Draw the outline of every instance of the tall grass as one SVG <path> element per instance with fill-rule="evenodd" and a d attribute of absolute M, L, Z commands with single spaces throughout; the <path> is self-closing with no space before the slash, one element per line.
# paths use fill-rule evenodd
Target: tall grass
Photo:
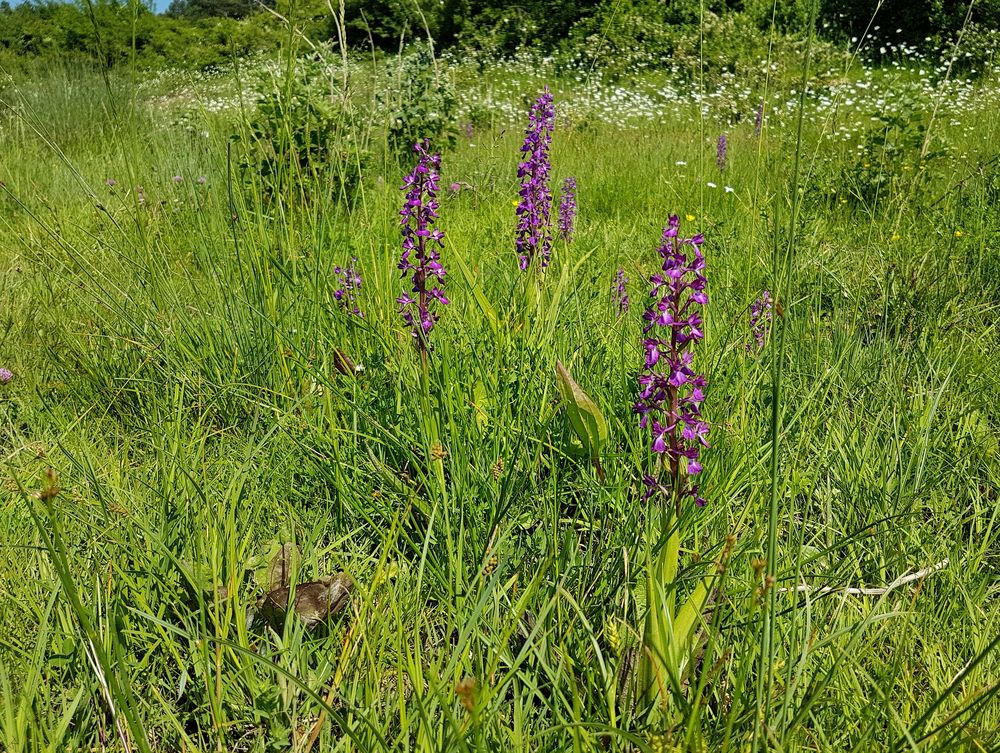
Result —
<path fill-rule="evenodd" d="M 194 132 L 172 125 L 161 100 L 91 71 L 58 68 L 4 84 L 0 114 L 0 363 L 16 375 L 0 392 L 0 451 L 7 479 L 0 522 L 0 745 L 5 750 L 748 750 L 987 750 L 1000 743 L 997 579 L 1000 395 L 997 319 L 999 303 L 997 125 L 985 116 L 962 128 L 936 116 L 933 133 L 957 153 L 903 191 L 870 192 L 853 173 L 856 151 L 828 140 L 831 122 L 806 116 L 806 65 L 797 120 L 773 114 L 758 141 L 751 116 L 729 125 L 729 166 L 721 177 L 714 166 L 715 137 L 723 125 L 694 103 L 677 105 L 679 116 L 631 128 L 582 117 L 561 120 L 553 142 L 554 177 L 576 176 L 580 210 L 573 244 L 557 242 L 537 305 L 529 311 L 513 248 L 518 127 L 481 128 L 444 155 L 442 184 L 464 186 L 441 200 L 450 304 L 436 329 L 424 389 L 419 361 L 396 311 L 401 166 L 378 149 L 378 122 L 368 125 L 374 151 L 356 201 L 347 205 L 298 174 L 275 196 L 240 164 L 232 135 L 248 136 L 241 119 L 203 113 Z M 687 512 L 694 535 L 681 543 L 678 589 L 687 594 L 733 536 L 734 549 L 665 714 L 635 686 L 643 620 L 646 507 L 639 501 L 648 442 L 633 414 L 644 289 L 660 227 L 674 211 L 705 233 L 711 290 L 703 352 L 713 447 L 704 453 L 706 508 Z M 299 546 L 298 583 L 344 569 L 358 584 L 346 615 L 313 632 L 293 618 L 272 629 L 248 623 L 247 612 L 267 588 L 267 562 L 285 540 Z M 611 435 L 599 479 L 558 402 L 557 359 L 601 407 Z M 747 308 L 764 287 L 782 304 L 768 349 L 748 350 Z M 364 278 L 361 320 L 337 309 L 332 270 L 355 256 Z M 632 281 L 633 311 L 619 319 L 608 290 L 619 266 Z M 877 596 L 844 593 L 842 587 L 878 587 L 947 559 L 947 567 Z M 459 86 L 510 85 L 502 65 L 474 79 L 458 64 L 452 72 Z M 338 349 L 362 368 L 352 375 L 338 371 Z"/>

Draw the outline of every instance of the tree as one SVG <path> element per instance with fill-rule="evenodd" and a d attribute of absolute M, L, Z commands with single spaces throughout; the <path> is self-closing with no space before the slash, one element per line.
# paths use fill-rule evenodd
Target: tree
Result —
<path fill-rule="evenodd" d="M 243 18 L 262 7 L 262 2 L 258 0 L 172 0 L 166 12 L 168 16 L 192 20 L 208 18 Z M 273 1 L 265 3 L 269 7 L 273 7 Z"/>

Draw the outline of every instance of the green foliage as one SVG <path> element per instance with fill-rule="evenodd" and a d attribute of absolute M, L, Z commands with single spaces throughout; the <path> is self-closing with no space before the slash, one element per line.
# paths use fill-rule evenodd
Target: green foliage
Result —
<path fill-rule="evenodd" d="M 276 44 L 278 32 L 271 18 L 260 12 L 243 20 L 195 15 L 188 17 L 156 16 L 144 5 L 136 2 L 125 4 L 102 2 L 86 5 L 49 1 L 43 3 L 0 6 L 0 50 L 15 56 L 48 59 L 63 57 L 90 59 L 108 67 L 134 61 L 138 65 L 152 67 L 183 64 L 188 67 L 204 68 L 221 64 Z"/>
<path fill-rule="evenodd" d="M 743 5 L 743 9 L 748 18 L 754 23 L 759 30 L 768 31 L 773 29 L 781 34 L 802 34 L 808 30 L 809 22 L 813 0 L 784 0 L 777 2 L 770 0 L 746 0 Z M 822 16 L 825 21 L 829 18 L 828 14 Z"/>
<path fill-rule="evenodd" d="M 704 59 L 706 89 L 686 71 L 625 72 L 612 88 L 526 52 L 510 62 L 438 61 L 475 133 L 444 153 L 440 207 L 448 298 L 425 364 L 398 317 L 400 165 L 362 156 L 351 211 L 340 211 L 339 154 L 379 132 L 393 68 L 383 59 L 260 59 L 225 73 L 144 80 L 141 71 L 45 61 L 0 81 L 0 365 L 15 374 L 0 390 L 0 748 L 16 753 L 73 749 L 393 751 L 746 750 L 780 750 L 994 750 L 1000 725 L 1000 605 L 998 601 L 1000 366 L 996 353 L 1000 292 L 997 76 L 943 90 L 913 69 L 845 69 L 810 80 L 799 140 L 800 38 L 776 39 L 765 128 L 757 137 L 751 119 L 761 83 L 748 65 Z M 713 428 L 699 482 L 709 505 L 686 510 L 676 537 L 642 494 L 653 453 L 633 411 L 647 279 L 660 268 L 653 250 L 671 210 L 704 232 L 710 300 L 695 364 L 709 376 L 704 411 Z M 580 184 L 577 235 L 529 287 L 512 250 L 522 106 L 546 82 L 561 113 L 586 128 L 557 127 L 552 144 L 553 178 L 574 175 Z M 295 542 L 301 582 L 346 570 L 358 585 L 343 619 L 308 631 L 297 618 L 267 627 L 247 620 L 273 579 L 259 577 L 276 544 Z M 827 158 L 835 181 L 853 174 L 861 149 L 908 170 L 922 140 L 935 150 L 934 179 L 873 193 L 870 201 L 814 201 L 791 222 L 792 165 L 800 161 L 802 196 L 816 193 L 815 160 Z M 346 315 L 334 302 L 335 266 L 354 257 L 362 275 L 365 319 Z M 778 301 L 766 349 L 748 351 L 747 306 L 766 287 Z M 706 49 L 742 51 L 745 16 L 717 13 Z M 607 287 L 616 268 L 628 272 L 633 309 L 619 317 Z M 603 479 L 567 437 L 575 431 L 599 448 Z M 241 177 L 226 152 L 234 132 L 254 161 Z M 713 141 L 725 123 L 730 165 L 718 176 Z M 191 131 L 173 125 L 180 108 L 191 113 Z M 573 377 L 553 376 L 564 358 Z M 774 639 L 761 649 L 766 617 Z"/>
<path fill-rule="evenodd" d="M 193 19 L 216 18 L 242 18 L 259 9 L 258 0 L 172 0 L 165 15 L 183 18 Z M 273 7 L 273 1 L 269 4 Z"/>
<path fill-rule="evenodd" d="M 896 114 L 879 116 L 879 123 L 873 126 L 863 138 L 857 161 L 843 173 L 843 180 L 849 187 L 849 194 L 861 202 L 872 204 L 880 194 L 885 201 L 896 198 L 901 190 L 908 188 L 916 182 L 917 186 L 939 185 L 943 175 L 935 169 L 947 154 L 947 150 L 930 141 L 926 124 L 911 112 L 904 109 Z"/>
<path fill-rule="evenodd" d="M 963 31 L 954 58 L 954 68 L 957 73 L 962 73 L 966 75 L 982 75 L 990 70 L 1000 58 L 1000 3 L 998 3 L 997 20 L 992 26 L 985 23 L 971 22 Z M 959 42 L 957 35 L 955 41 Z"/>
<path fill-rule="evenodd" d="M 923 44 L 928 37 L 934 45 L 955 36 L 962 27 L 971 4 L 972 10 L 971 20 L 992 29 L 1000 26 L 1000 0 L 984 0 L 969 4 L 966 0 L 933 0 L 929 2 L 912 2 L 905 0 L 821 0 L 820 18 L 832 24 L 829 32 L 843 38 L 853 36 L 860 37 L 875 26 L 880 26 L 884 30 L 900 28 L 899 37 L 909 42 Z"/>
<path fill-rule="evenodd" d="M 695 6 L 682 13 L 681 8 L 670 6 L 670 10 L 655 2 L 603 6 L 600 15 L 580 21 L 573 29 L 571 37 L 562 48 L 562 60 L 570 66 L 598 70 L 612 79 L 633 74 L 637 71 L 671 69 L 692 81 L 707 77 L 706 84 L 715 89 L 721 82 L 720 77 L 736 75 L 756 88 L 762 88 L 765 78 L 786 80 L 797 75 L 797 69 L 787 65 L 802 53 L 804 39 L 793 35 L 773 35 L 761 30 L 750 13 L 718 12 L 706 9 L 700 17 Z M 813 65 L 821 70 L 845 68 L 847 56 L 827 43 L 813 41 Z M 761 62 L 772 59 L 776 69 L 769 70 Z M 803 22 L 794 29 L 802 33 L 808 26 Z"/>
<path fill-rule="evenodd" d="M 586 68 L 595 67 L 614 77 L 632 71 L 669 65 L 678 40 L 679 30 L 668 21 L 663 5 L 652 1 L 635 3 L 630 1 L 619 4 L 602 4 L 593 17 L 582 19 L 574 25 L 568 44 L 564 46 L 564 52 L 570 63 Z M 697 14 L 686 19 L 688 25 L 697 23 Z"/>
<path fill-rule="evenodd" d="M 398 50 L 401 44 L 423 39 L 429 34 L 436 39 L 441 16 L 445 12 L 440 3 L 426 0 L 347 0 L 344 5 L 345 23 L 348 44 L 357 49 L 365 49 L 372 45 L 377 49 L 388 50 Z"/>
<path fill-rule="evenodd" d="M 262 50 L 275 48 L 285 34 L 272 23 L 273 19 L 259 14 L 240 20 L 225 18 L 202 19 L 192 22 L 177 21 L 163 22 L 159 20 L 153 25 L 148 44 L 142 48 L 137 60 L 138 64 L 155 68 L 176 65 L 178 61 L 183 61 L 185 65 L 198 70 L 209 69 L 228 64 Z"/>
<path fill-rule="evenodd" d="M 390 151 L 406 163 L 411 157 L 414 144 L 425 137 L 438 147 L 454 145 L 456 136 L 456 111 L 457 101 L 451 84 L 434 59 L 432 47 L 424 43 L 418 43 L 415 47 L 389 64 L 389 85 L 379 96 L 379 102 L 385 114 L 386 139 Z"/>
<path fill-rule="evenodd" d="M 604 475 L 601 465 L 600 458 L 608 440 L 608 430 L 606 421 L 599 407 L 575 380 L 561 362 L 556 361 L 556 381 L 567 414 L 574 432 L 582 444 L 585 452 L 600 475 Z"/>
<path fill-rule="evenodd" d="M 352 202 L 364 172 L 368 158 L 367 135 L 363 122 L 345 92 L 329 77 L 325 56 L 318 54 L 302 61 L 284 76 L 272 78 L 263 86 L 248 124 L 251 147 L 245 167 L 251 169 L 267 195 L 274 196 L 289 191 L 308 200 L 333 198 L 337 201 Z"/>
<path fill-rule="evenodd" d="M 738 62 L 744 58 L 723 53 L 766 51 L 770 33 L 801 35 L 807 31 L 811 2 L 807 0 L 774 3 L 769 0 L 671 0 L 587 0 L 575 4 L 555 0 L 531 0 L 514 4 L 480 0 L 409 1 L 399 0 L 348 0 L 343 7 L 343 31 L 350 49 L 398 52 L 400 46 L 431 37 L 441 49 L 458 45 L 496 59 L 526 47 L 561 53 L 566 61 L 607 69 L 613 77 L 631 71 L 675 65 L 675 54 L 689 67 L 692 55 L 711 66 L 718 58 Z M 286 36 L 282 27 L 289 21 L 302 36 L 317 44 L 339 39 L 340 6 L 320 0 L 267 0 L 277 18 L 250 0 L 174 0 L 165 15 L 155 15 L 140 1 L 78 4 L 43 0 L 31 3 L 0 3 L 0 48 L 16 55 L 43 56 L 85 55 L 112 66 L 135 58 L 143 66 L 190 64 L 207 67 L 251 51 L 270 48 Z M 927 49 L 954 39 L 963 28 L 968 4 L 960 0 L 914 3 L 903 0 L 821 0 L 816 32 L 839 45 L 879 26 L 869 42 L 911 42 Z M 1000 0 L 984 0 L 973 4 L 967 49 L 958 62 L 965 69 L 981 69 L 996 51 L 996 30 L 1000 25 Z M 704 43 L 723 55 L 697 57 L 704 33 Z"/>
<path fill-rule="evenodd" d="M 863 133 L 853 159 L 845 165 L 842 160 L 828 158 L 823 161 L 816 177 L 816 197 L 827 200 L 840 198 L 851 203 L 868 206 L 880 203 L 891 204 L 904 196 L 911 200 L 927 191 L 936 192 L 946 178 L 946 160 L 951 150 L 929 131 L 924 117 L 910 101 L 892 113 L 881 113 L 873 117 L 876 122 Z"/>
<path fill-rule="evenodd" d="M 494 55 L 505 55 L 524 47 L 537 47 L 547 50 L 555 50 L 566 37 L 575 23 L 592 15 L 606 12 L 609 4 L 603 0 L 582 0 L 576 3 L 565 3 L 558 0 L 531 0 L 514 4 L 483 2 L 472 0 L 450 0 L 442 17 L 444 39 L 456 38 L 466 47 L 485 51 Z"/>

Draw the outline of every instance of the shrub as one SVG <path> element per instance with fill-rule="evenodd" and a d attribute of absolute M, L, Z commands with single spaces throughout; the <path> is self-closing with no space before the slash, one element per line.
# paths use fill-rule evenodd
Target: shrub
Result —
<path fill-rule="evenodd" d="M 293 71 L 283 78 L 270 80 L 257 101 L 257 107 L 248 124 L 254 147 L 246 156 L 245 166 L 253 170 L 261 180 L 265 194 L 273 195 L 291 187 L 305 197 L 326 197 L 331 191 L 335 200 L 352 201 L 368 158 L 367 129 L 344 92 L 336 90 L 326 74 L 324 54 L 298 60 Z M 322 189 L 314 192 L 301 190 L 310 184 L 318 184 Z"/>
<path fill-rule="evenodd" d="M 981 75 L 1000 65 L 1000 29 L 976 23 L 970 23 L 962 36 L 955 61 L 955 68 L 965 74 Z M 951 45 L 947 45 L 947 53 L 950 57 Z"/>
<path fill-rule="evenodd" d="M 813 181 L 812 201 L 824 202 L 838 199 L 857 205 L 884 204 L 898 198 L 909 190 L 918 194 L 929 186 L 942 185 L 945 179 L 944 172 L 949 151 L 948 146 L 932 136 L 925 151 L 927 128 L 922 116 L 913 103 L 905 101 L 899 112 L 883 114 L 862 136 L 860 149 L 847 162 L 828 156 L 819 161 Z"/>
<path fill-rule="evenodd" d="M 579 20 L 573 27 L 567 44 L 563 48 L 563 58 L 568 64 L 588 68 L 598 68 L 611 78 L 642 69 L 655 68 L 670 63 L 679 37 L 679 29 L 668 22 L 662 6 L 643 2 L 637 3 L 627 2 L 620 5 L 603 4 L 592 17 Z M 698 23 L 696 13 L 688 22 Z"/>
<path fill-rule="evenodd" d="M 387 87 L 379 96 L 380 105 L 385 109 L 386 138 L 389 151 L 405 161 L 411 158 L 414 144 L 426 138 L 438 147 L 454 144 L 456 136 L 456 111 L 457 101 L 451 84 L 436 65 L 430 44 L 420 42 L 409 52 L 397 58 Z"/>

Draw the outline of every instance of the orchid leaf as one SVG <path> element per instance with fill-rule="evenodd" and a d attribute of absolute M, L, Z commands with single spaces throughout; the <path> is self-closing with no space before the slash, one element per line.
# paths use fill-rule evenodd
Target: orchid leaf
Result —
<path fill-rule="evenodd" d="M 590 396 L 581 388 L 561 362 L 557 362 L 556 369 L 558 386 L 572 426 L 590 457 L 595 463 L 599 460 L 601 452 L 608 439 L 608 430 L 606 421 L 600 409 Z"/>

